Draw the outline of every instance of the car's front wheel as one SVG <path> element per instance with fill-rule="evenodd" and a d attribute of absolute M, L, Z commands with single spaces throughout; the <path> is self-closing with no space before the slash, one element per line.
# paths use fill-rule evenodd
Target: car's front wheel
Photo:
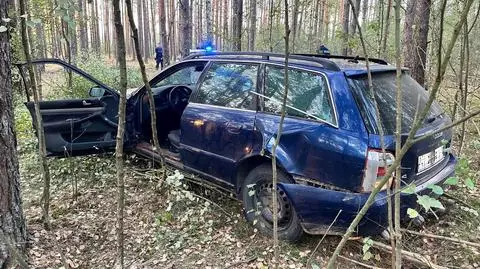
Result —
<path fill-rule="evenodd" d="M 272 204 L 273 187 L 272 180 L 273 176 L 272 167 L 269 165 L 260 165 L 252 170 L 245 179 L 242 185 L 242 195 L 246 219 L 256 227 L 259 231 L 268 236 L 272 236 L 273 232 L 273 217 Z M 278 233 L 279 239 L 292 242 L 298 241 L 303 234 L 303 230 L 300 224 L 300 220 L 285 192 L 276 187 L 277 194 L 278 214 Z M 293 183 L 291 179 L 283 172 L 277 169 L 278 175 L 278 182 L 289 183 Z"/>

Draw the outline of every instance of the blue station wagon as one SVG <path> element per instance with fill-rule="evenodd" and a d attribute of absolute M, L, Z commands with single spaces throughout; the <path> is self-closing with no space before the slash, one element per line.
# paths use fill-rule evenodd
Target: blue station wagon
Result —
<path fill-rule="evenodd" d="M 160 158 L 160 151 L 168 164 L 201 175 L 203 179 L 235 193 L 243 202 L 246 218 L 259 230 L 266 234 L 272 234 L 272 191 L 278 191 L 278 212 L 279 238 L 290 241 L 298 240 L 304 234 L 343 233 L 365 202 L 372 190 L 384 176 L 388 165 L 395 159 L 395 67 L 380 59 L 370 59 L 374 94 L 381 116 L 377 119 L 371 94 L 368 88 L 365 58 L 328 55 L 289 55 L 289 88 L 283 132 L 276 153 L 280 183 L 274 187 L 272 182 L 271 151 L 279 125 L 284 91 L 284 74 L 285 56 L 280 54 L 253 52 L 222 52 L 212 54 L 196 53 L 158 73 L 150 82 L 154 95 L 158 134 L 162 148 L 157 151 L 152 148 L 149 106 L 145 86 L 128 93 L 125 149 L 150 158 Z M 115 146 L 119 94 L 113 89 L 75 67 L 58 60 L 34 60 L 35 64 L 59 64 L 83 76 L 98 86 L 91 88 L 89 98 L 72 100 L 42 101 L 40 107 L 43 119 L 47 150 L 50 156 L 71 156 L 113 151 Z M 428 185 L 441 183 L 454 173 L 456 159 L 449 151 L 452 132 L 447 130 L 420 141 L 409 149 L 402 162 L 402 174 L 394 179 L 405 185 L 415 183 L 415 194 L 401 194 L 402 218 L 408 219 L 406 212 L 409 207 L 416 207 L 417 194 L 429 193 Z M 423 109 L 429 93 L 412 79 L 405 70 L 401 77 L 403 97 L 402 133 L 407 134 L 412 126 L 417 109 Z M 357 228 L 357 233 L 364 235 L 385 233 L 387 225 L 387 188 L 391 188 L 392 179 L 376 197 L 374 203 Z M 439 129 L 451 122 L 435 101 L 417 136 Z M 379 124 L 383 128 L 387 155 L 381 154 Z M 34 118 L 34 104 L 28 101 L 27 106 Z"/>

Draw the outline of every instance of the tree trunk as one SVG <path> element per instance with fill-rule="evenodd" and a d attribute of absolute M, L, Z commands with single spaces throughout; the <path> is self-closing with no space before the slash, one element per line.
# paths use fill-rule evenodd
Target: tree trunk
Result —
<path fill-rule="evenodd" d="M 213 31 L 212 12 L 212 4 L 211 0 L 207 0 L 205 1 L 206 15 L 206 36 L 206 40 L 211 43 L 213 43 Z"/>
<path fill-rule="evenodd" d="M 15 266 L 13 259 L 14 252 L 24 253 L 27 240 L 26 227 L 25 220 L 23 215 L 20 191 L 20 183 L 19 168 L 17 156 L 13 109 L 11 62 L 11 54 L 10 37 L 8 31 L 0 33 L 0 237 L 0 268 L 14 268 Z M 10 18 L 8 11 L 12 8 L 13 0 L 0 1 L 0 18 Z M 8 27 L 5 22 L 0 22 L 0 24 Z M 11 244 L 2 239 L 6 237 Z"/>
<path fill-rule="evenodd" d="M 161 44 L 162 44 L 164 61 L 164 66 L 168 66 L 170 62 L 170 53 L 168 41 L 168 38 L 166 30 L 166 17 L 165 2 L 164 0 L 160 0 L 158 1 L 159 11 L 159 21 Z"/>
<path fill-rule="evenodd" d="M 148 0 L 140 0 L 144 3 L 142 4 L 143 12 L 143 21 L 144 29 L 143 27 L 144 33 L 144 53 L 145 61 L 147 61 L 151 56 L 151 49 L 150 44 L 151 46 L 151 40 L 150 23 L 148 11 Z"/>
<path fill-rule="evenodd" d="M 151 24 L 151 33 L 152 33 L 150 45 L 151 45 L 150 49 L 153 51 L 157 44 L 158 44 L 157 40 L 157 33 L 155 19 L 155 11 L 158 10 L 158 6 L 156 6 L 157 2 L 153 0 L 149 0 L 150 9 L 150 15 L 149 13 Z M 152 55 L 151 51 L 150 51 L 150 55 Z"/>
<path fill-rule="evenodd" d="M 427 46 L 429 26 L 429 21 L 431 4 L 431 0 L 409 0 L 407 4 L 404 32 L 404 52 L 405 66 L 409 68 L 412 76 L 419 84 L 424 85 L 425 81 L 426 58 L 427 52 Z"/>
<path fill-rule="evenodd" d="M 85 9 L 85 0 L 78 0 L 78 18 L 79 32 L 80 46 L 80 50 L 85 53 L 88 49 L 88 44 L 87 29 L 85 21 L 86 14 Z"/>
<path fill-rule="evenodd" d="M 392 0 L 388 0 L 387 7 L 387 11 L 385 21 L 384 33 L 383 35 L 382 56 L 383 58 L 387 58 L 386 52 L 387 48 L 387 42 L 389 34 L 390 18 L 391 9 L 392 5 Z"/>
<path fill-rule="evenodd" d="M 32 18 L 28 17 L 22 19 L 21 27 L 22 43 L 24 53 L 27 64 L 31 90 L 34 98 L 35 117 L 35 125 L 37 128 L 38 144 L 39 142 L 38 150 L 38 154 L 40 165 L 40 170 L 44 185 L 42 199 L 42 218 L 45 228 L 48 229 L 50 225 L 49 223 L 50 189 L 50 175 L 46 159 L 46 149 L 42 115 L 40 113 L 39 97 L 37 89 L 36 77 L 33 66 L 31 63 L 31 50 L 30 41 L 27 32 L 27 26 L 26 19 L 30 20 Z M 21 14 L 26 14 L 26 5 L 25 0 L 20 0 L 19 2 Z"/>
<path fill-rule="evenodd" d="M 343 34 L 342 54 L 345 56 L 348 54 L 349 46 L 349 23 L 350 5 L 348 1 L 349 0 L 343 0 L 343 14 L 342 18 Z"/>
<path fill-rule="evenodd" d="M 116 266 L 123 269 L 124 267 L 124 238 L 123 229 L 124 223 L 123 219 L 124 211 L 124 171 L 123 148 L 126 112 L 126 97 L 127 79 L 126 60 L 125 37 L 122 22 L 122 16 L 120 10 L 120 0 L 113 0 L 115 27 L 117 38 L 117 57 L 120 73 L 120 81 L 119 86 L 120 98 L 118 116 L 118 127 L 116 139 L 116 149 L 115 153 L 117 182 L 117 223 L 116 227 L 117 243 Z"/>
<path fill-rule="evenodd" d="M 257 13 L 257 0 L 251 0 L 250 7 L 250 21 L 248 39 L 248 50 L 250 51 L 254 51 L 255 49 L 255 43 L 256 27 L 257 27 L 256 23 L 257 17 L 256 19 Z"/>
<path fill-rule="evenodd" d="M 355 0 L 354 5 L 354 6 L 349 7 L 355 10 L 355 12 L 352 12 L 351 16 L 353 17 L 354 15 L 352 14 L 356 14 L 357 17 L 358 16 L 360 8 L 360 0 Z M 355 19 L 352 19 L 350 22 L 350 35 L 355 35 L 357 28 L 357 26 L 355 22 Z M 358 20 L 358 17 L 357 18 Z"/>
<path fill-rule="evenodd" d="M 329 26 L 330 22 L 329 13 L 329 7 L 326 1 L 327 0 L 323 0 L 324 14 L 324 20 L 323 18 L 324 24 L 324 40 L 322 40 L 322 43 L 326 44 L 328 42 L 329 36 Z"/>
<path fill-rule="evenodd" d="M 223 13 L 223 35 L 222 50 L 226 50 L 227 48 L 227 43 L 229 39 L 228 24 L 228 17 L 229 19 L 228 12 L 229 0 L 224 0 Z"/>
<path fill-rule="evenodd" d="M 232 48 L 233 51 L 241 51 L 242 32 L 243 12 L 243 0 L 233 0 L 232 5 L 232 10 L 233 14 L 232 15 L 233 18 L 232 23 L 232 36 L 233 34 L 232 41 L 233 41 Z"/>
<path fill-rule="evenodd" d="M 175 11 L 174 0 L 170 0 L 169 5 L 168 11 L 169 17 L 169 26 L 170 24 L 169 31 L 169 39 L 171 51 L 171 58 L 174 62 L 178 52 L 176 46 L 175 39 L 176 35 L 175 20 Z"/>
<path fill-rule="evenodd" d="M 366 29 L 366 25 L 368 20 L 368 12 L 369 0 L 363 0 L 362 15 L 362 29 Z"/>
<path fill-rule="evenodd" d="M 143 20 L 143 1 L 145 0 L 137 0 L 137 17 L 140 45 L 140 53 L 142 58 L 146 57 L 145 56 L 145 52 L 144 47 L 143 45 L 145 41 L 144 34 L 144 25 L 145 27 Z M 130 29 L 125 29 L 129 32 L 131 32 L 131 27 L 130 25 Z M 127 40 L 130 40 L 130 38 L 127 38 Z"/>
<path fill-rule="evenodd" d="M 292 21 L 292 43 L 291 41 L 292 52 L 295 52 L 296 46 L 297 30 L 298 22 L 299 4 L 300 6 L 299 0 L 294 0 L 293 8 Z"/>
<path fill-rule="evenodd" d="M 135 24 L 134 19 L 132 8 L 131 0 L 126 0 L 126 4 L 129 21 L 132 33 L 137 60 L 139 64 L 143 82 L 145 86 L 149 103 L 149 108 L 151 123 L 152 137 L 154 149 L 161 157 L 160 162 L 161 160 L 162 168 L 165 172 L 164 159 L 162 155 L 160 150 L 160 146 L 158 138 L 156 121 L 155 103 L 152 90 L 147 76 L 145 68 L 145 64 L 141 56 L 140 51 L 140 46 L 138 34 L 138 31 Z M 163 182 L 164 171 L 163 174 L 160 178 L 160 182 Z M 158 185 L 161 186 L 161 184 Z"/>
<path fill-rule="evenodd" d="M 180 52 L 182 57 L 186 57 L 189 53 L 192 45 L 192 29 L 190 9 L 190 5 L 189 0 L 179 0 L 180 20 L 180 26 L 181 34 L 180 38 L 181 42 L 181 48 Z"/>
<path fill-rule="evenodd" d="M 111 1 L 105 1 L 104 4 L 104 11 L 105 15 L 104 24 L 104 48 L 105 52 L 108 56 L 110 59 L 111 53 L 111 48 L 110 43 L 111 45 L 110 38 L 110 7 L 109 2 Z"/>

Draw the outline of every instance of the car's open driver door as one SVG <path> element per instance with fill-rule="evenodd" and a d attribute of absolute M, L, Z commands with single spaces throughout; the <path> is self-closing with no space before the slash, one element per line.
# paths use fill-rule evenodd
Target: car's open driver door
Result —
<path fill-rule="evenodd" d="M 86 90 L 86 98 L 44 101 L 39 102 L 40 111 L 43 121 L 46 145 L 49 156 L 65 156 L 81 155 L 106 152 L 114 150 L 116 144 L 117 118 L 119 99 L 118 93 L 114 90 L 78 68 L 58 59 L 42 59 L 31 62 L 35 65 L 59 65 L 61 70 L 69 70 L 90 82 L 95 86 Z M 36 130 L 35 110 L 34 103 L 29 101 L 25 103 L 33 119 L 33 125 Z M 26 63 L 17 63 L 25 85 L 29 82 L 26 77 Z"/>

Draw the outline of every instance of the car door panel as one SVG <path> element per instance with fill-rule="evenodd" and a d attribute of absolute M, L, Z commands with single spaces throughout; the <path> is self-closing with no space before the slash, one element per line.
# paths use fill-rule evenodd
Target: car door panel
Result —
<path fill-rule="evenodd" d="M 35 60 L 33 64 L 56 64 L 70 70 L 105 90 L 104 96 L 79 99 L 56 100 L 42 101 L 39 102 L 40 114 L 43 121 L 43 128 L 45 136 L 46 148 L 49 156 L 65 156 L 80 155 L 113 151 L 116 145 L 117 117 L 119 95 L 115 91 L 81 70 L 60 60 L 52 59 Z M 32 117 L 33 127 L 37 130 L 35 107 L 34 102 L 26 102 L 25 104 L 29 111 Z M 20 64 L 20 73 L 24 76 L 23 68 L 25 64 Z"/>
<path fill-rule="evenodd" d="M 255 118 L 256 111 L 231 109 L 223 107 L 192 103 L 187 106 L 182 116 L 181 127 L 182 131 L 181 150 L 182 158 L 187 166 L 222 179 L 230 179 L 234 170 L 235 163 L 242 159 L 251 152 L 252 144 L 254 139 L 253 135 Z"/>
<path fill-rule="evenodd" d="M 236 184 L 234 174 L 236 170 L 236 164 L 252 152 L 252 146 L 255 139 L 254 132 L 254 127 L 256 112 L 256 99 L 254 94 L 258 79 L 259 65 L 248 63 L 212 63 L 202 77 L 202 81 L 198 87 L 196 93 L 192 94 L 191 101 L 183 112 L 181 120 L 181 143 L 180 152 L 185 165 L 228 182 L 232 185 Z"/>

